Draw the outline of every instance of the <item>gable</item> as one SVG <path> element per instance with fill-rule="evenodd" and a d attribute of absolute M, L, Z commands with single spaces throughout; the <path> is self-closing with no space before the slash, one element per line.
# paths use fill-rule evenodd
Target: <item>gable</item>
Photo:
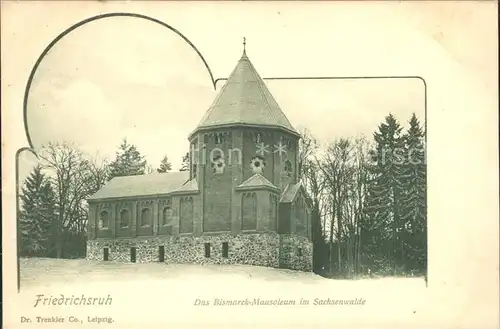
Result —
<path fill-rule="evenodd" d="M 310 202 L 307 191 L 305 189 L 301 182 L 294 184 L 288 184 L 281 195 L 280 202 L 281 203 L 293 203 L 297 199 L 298 195 L 303 194 L 306 203 L 309 207 Z"/>
<path fill-rule="evenodd" d="M 236 187 L 239 190 L 253 189 L 264 188 L 275 190 L 279 189 L 274 185 L 261 174 L 256 173 L 252 176 L 241 184 Z"/>
<path fill-rule="evenodd" d="M 280 203 L 290 203 L 294 201 L 299 191 L 301 186 L 302 186 L 300 182 L 295 184 L 288 184 L 285 188 L 282 194 L 280 199 Z"/>
<path fill-rule="evenodd" d="M 180 187 L 171 193 L 180 194 L 192 194 L 197 193 L 199 192 L 198 183 L 196 179 L 194 177 L 193 179 L 187 182 Z"/>

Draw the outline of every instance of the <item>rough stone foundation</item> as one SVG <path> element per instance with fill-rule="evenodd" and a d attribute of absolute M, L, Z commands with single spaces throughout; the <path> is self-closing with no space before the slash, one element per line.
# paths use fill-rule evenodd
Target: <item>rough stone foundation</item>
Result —
<path fill-rule="evenodd" d="M 108 248 L 108 260 L 114 262 L 131 262 L 131 248 L 136 247 L 136 263 L 159 262 L 159 247 L 164 245 L 164 262 L 168 264 L 238 264 L 273 267 L 278 267 L 304 271 L 312 271 L 312 244 L 307 238 L 289 235 L 281 235 L 274 233 L 261 233 L 257 234 L 248 234 L 232 235 L 228 234 L 196 236 L 165 236 L 133 238 L 96 239 L 87 241 L 87 260 L 104 261 L 104 248 Z M 228 242 L 228 257 L 223 257 L 222 248 L 224 242 Z M 205 257 L 205 243 L 210 243 L 210 257 Z"/>
<path fill-rule="evenodd" d="M 280 267 L 294 270 L 307 271 L 312 271 L 313 265 L 313 246 L 308 238 L 294 235 L 280 235 L 280 248 L 279 259 Z"/>

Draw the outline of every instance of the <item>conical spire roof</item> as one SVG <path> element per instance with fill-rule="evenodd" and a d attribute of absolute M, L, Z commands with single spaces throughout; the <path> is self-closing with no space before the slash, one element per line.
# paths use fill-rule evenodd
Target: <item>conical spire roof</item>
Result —
<path fill-rule="evenodd" d="M 242 56 L 223 87 L 209 108 L 197 127 L 195 132 L 201 129 L 240 125 L 247 126 L 256 126 L 275 127 L 284 129 L 294 134 L 299 135 L 293 127 L 266 86 L 264 82 L 255 69 L 244 50 Z"/>

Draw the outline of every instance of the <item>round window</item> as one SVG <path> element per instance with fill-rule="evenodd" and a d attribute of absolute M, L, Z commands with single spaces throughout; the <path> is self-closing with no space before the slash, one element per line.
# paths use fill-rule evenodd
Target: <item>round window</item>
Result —
<path fill-rule="evenodd" d="M 255 156 L 251 161 L 251 167 L 253 172 L 256 173 L 262 173 L 262 171 L 265 166 L 265 162 L 263 158 L 259 156 Z"/>

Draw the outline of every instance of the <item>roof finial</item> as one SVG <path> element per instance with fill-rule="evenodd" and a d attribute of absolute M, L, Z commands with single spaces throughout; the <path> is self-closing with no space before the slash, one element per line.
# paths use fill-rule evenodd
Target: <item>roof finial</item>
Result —
<path fill-rule="evenodd" d="M 246 37 L 243 37 L 243 52 L 245 55 L 246 51 Z"/>

